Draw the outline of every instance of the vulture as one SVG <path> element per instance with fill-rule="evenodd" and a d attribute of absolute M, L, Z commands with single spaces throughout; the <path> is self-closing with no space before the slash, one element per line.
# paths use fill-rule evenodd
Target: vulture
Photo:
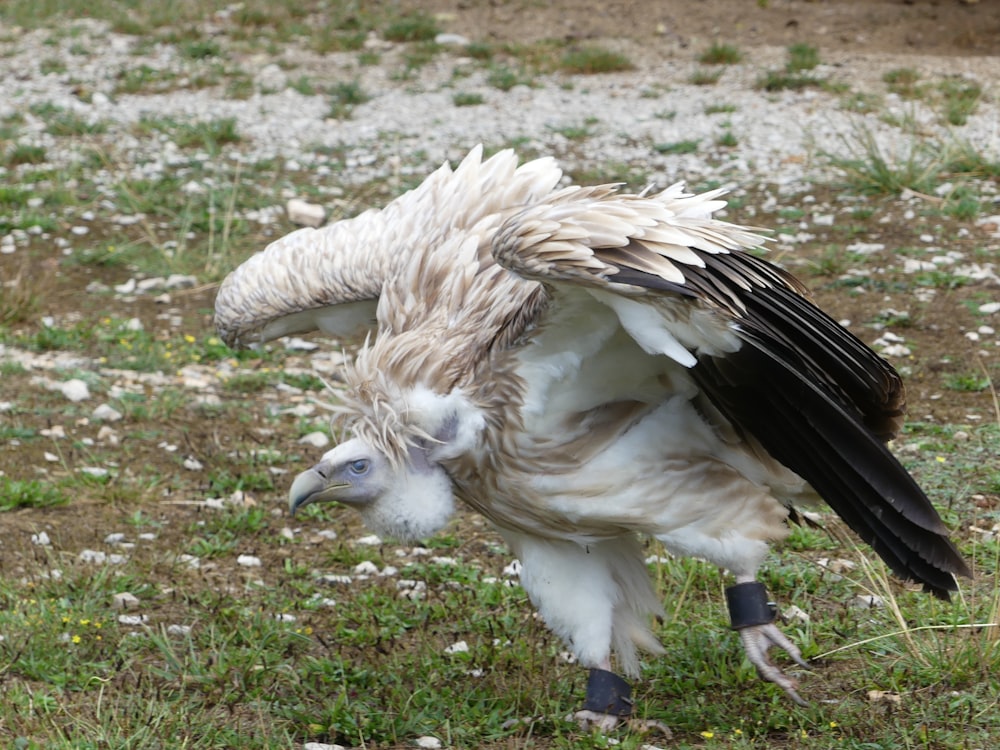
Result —
<path fill-rule="evenodd" d="M 335 501 L 356 509 L 374 533 L 406 542 L 428 537 L 445 525 L 459 501 L 490 520 L 521 564 L 520 583 L 547 625 L 590 672 L 580 722 L 610 728 L 632 712 L 629 678 L 639 675 L 639 651 L 662 653 L 650 623 L 663 612 L 644 561 L 642 539 L 657 538 L 672 554 L 698 557 L 729 572 L 726 595 L 731 623 L 759 674 L 802 704 L 797 681 L 769 659 L 773 646 L 807 668 L 798 648 L 776 627 L 776 607 L 757 575 L 771 543 L 785 536 L 794 508 L 823 501 L 899 576 L 944 599 L 969 570 L 928 498 L 886 446 L 901 426 L 905 403 L 903 383 L 894 368 L 810 301 L 801 282 L 757 253 L 764 239 L 756 230 L 718 220 L 722 189 L 692 195 L 681 182 L 659 192 L 623 193 L 618 185 L 560 187 L 563 173 L 551 157 L 519 164 L 512 150 L 486 158 L 477 146 L 453 169 L 446 163 L 415 188 L 384 206 L 318 229 L 299 229 L 276 241 L 232 271 L 218 289 L 215 323 L 228 346 L 250 346 L 286 335 L 316 330 L 340 337 L 368 328 L 369 335 L 345 371 L 340 415 L 348 437 L 292 481 L 290 512 L 311 503 Z"/>

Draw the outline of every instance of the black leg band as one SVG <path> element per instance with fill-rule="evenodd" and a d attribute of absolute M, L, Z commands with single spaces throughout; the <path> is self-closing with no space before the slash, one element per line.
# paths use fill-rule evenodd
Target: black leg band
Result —
<path fill-rule="evenodd" d="M 629 685 L 623 678 L 612 672 L 600 669 L 592 668 L 589 673 L 586 694 L 586 699 L 583 708 L 590 711 L 622 717 L 630 716 L 632 710 L 631 689 Z"/>
<path fill-rule="evenodd" d="M 726 588 L 726 598 L 731 621 L 731 626 L 734 630 L 771 623 L 776 619 L 776 604 L 769 599 L 766 588 L 761 582 L 752 581 L 737 584 Z"/>

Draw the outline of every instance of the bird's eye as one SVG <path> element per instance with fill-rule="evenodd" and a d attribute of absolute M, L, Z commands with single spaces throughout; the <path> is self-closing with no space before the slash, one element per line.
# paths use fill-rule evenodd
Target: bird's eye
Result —
<path fill-rule="evenodd" d="M 351 473 L 356 476 L 362 475 L 368 472 L 371 463 L 366 459 L 358 459 L 348 463 L 348 468 Z"/>

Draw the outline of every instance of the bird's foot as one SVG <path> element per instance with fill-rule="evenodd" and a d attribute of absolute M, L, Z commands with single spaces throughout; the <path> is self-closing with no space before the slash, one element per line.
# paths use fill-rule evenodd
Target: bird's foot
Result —
<path fill-rule="evenodd" d="M 808 670 L 809 666 L 802 657 L 799 649 L 775 626 L 776 608 L 769 600 L 764 585 L 757 582 L 743 582 L 727 588 L 726 592 L 732 627 L 738 631 L 747 656 L 762 678 L 778 685 L 799 706 L 809 705 L 797 692 L 798 682 L 772 663 L 767 652 L 773 646 L 779 647 L 787 653 L 796 664 Z"/>
<path fill-rule="evenodd" d="M 617 728 L 623 726 L 633 733 L 642 734 L 657 733 L 666 738 L 672 738 L 672 732 L 667 725 L 657 720 L 639 719 L 592 711 L 585 709 L 577 712 L 567 717 L 567 721 L 575 721 L 583 731 L 594 731 L 606 734 Z"/>
<path fill-rule="evenodd" d="M 623 678 L 606 669 L 592 668 L 589 673 L 585 701 L 583 710 L 576 712 L 572 718 L 585 730 L 595 729 L 604 732 L 612 730 L 623 720 L 630 716 L 632 711 L 631 688 Z"/>
<path fill-rule="evenodd" d="M 609 670 L 595 668 L 590 670 L 584 708 L 566 719 L 576 722 L 585 731 L 595 731 L 607 733 L 624 724 L 629 730 L 639 733 L 659 732 L 668 737 L 672 734 L 667 726 L 658 721 L 631 718 L 633 704 L 630 685 L 623 679 Z"/>

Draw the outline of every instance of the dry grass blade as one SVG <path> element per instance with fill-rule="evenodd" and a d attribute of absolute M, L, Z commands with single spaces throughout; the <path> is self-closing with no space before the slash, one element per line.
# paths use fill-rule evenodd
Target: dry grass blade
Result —
<path fill-rule="evenodd" d="M 9 279 L 0 279 L 0 323 L 5 325 L 24 322 L 31 319 L 39 310 L 41 300 L 51 291 L 53 274 L 48 272 L 41 273 L 29 271 L 29 262 L 25 259 L 21 263 L 13 277 Z"/>

